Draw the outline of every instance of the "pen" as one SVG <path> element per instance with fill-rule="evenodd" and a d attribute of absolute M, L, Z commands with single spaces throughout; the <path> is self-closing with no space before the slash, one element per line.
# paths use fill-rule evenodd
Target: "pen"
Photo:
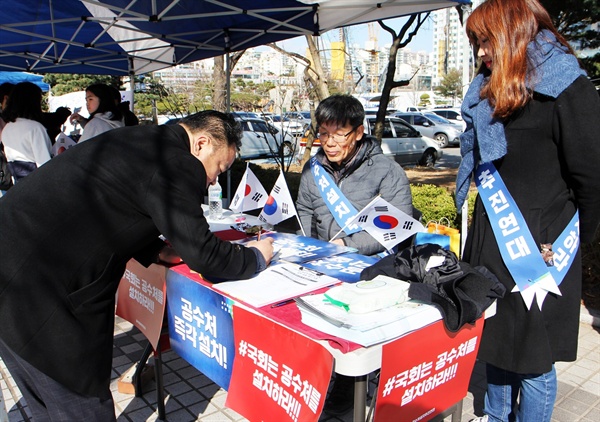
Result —
<path fill-rule="evenodd" d="M 273 304 L 272 303 L 271 308 L 276 308 L 290 303 L 294 302 L 294 299 L 289 299 L 287 300 Z"/>

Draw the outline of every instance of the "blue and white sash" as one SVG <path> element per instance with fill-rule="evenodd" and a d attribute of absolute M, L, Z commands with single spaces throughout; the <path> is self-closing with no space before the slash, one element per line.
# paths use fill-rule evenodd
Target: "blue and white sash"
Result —
<path fill-rule="evenodd" d="M 315 156 L 310 159 L 311 170 L 317 187 L 324 201 L 335 220 L 345 233 L 349 235 L 361 231 L 361 229 L 357 224 L 353 224 L 346 226 L 347 222 L 354 218 L 358 212 L 333 181 L 331 177 L 323 168 Z"/>
<path fill-rule="evenodd" d="M 542 257 L 522 214 L 493 164 L 491 162 L 480 164 L 477 168 L 475 174 L 475 181 L 490 222 L 504 262 L 517 285 L 513 291 L 520 291 L 529 310 L 533 299 L 537 297 L 538 306 L 541 310 L 544 299 L 549 291 L 561 295 L 557 286 L 562 282 L 578 249 L 579 243 L 579 216 L 577 211 L 558 239 L 553 243 L 554 257 L 554 265 L 549 267 Z"/>

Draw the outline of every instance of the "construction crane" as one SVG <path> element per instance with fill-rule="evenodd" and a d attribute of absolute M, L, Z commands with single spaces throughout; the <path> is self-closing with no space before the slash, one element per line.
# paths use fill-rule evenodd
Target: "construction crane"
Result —
<path fill-rule="evenodd" d="M 365 44 L 365 49 L 369 54 L 370 57 L 368 65 L 367 74 L 370 86 L 371 93 L 377 92 L 379 84 L 379 54 L 377 42 L 378 42 L 377 30 L 375 27 L 373 22 L 367 24 L 368 28 L 369 39 Z"/>

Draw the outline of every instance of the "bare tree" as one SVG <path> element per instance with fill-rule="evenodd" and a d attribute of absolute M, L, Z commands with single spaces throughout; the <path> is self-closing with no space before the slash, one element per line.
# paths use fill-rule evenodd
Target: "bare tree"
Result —
<path fill-rule="evenodd" d="M 418 71 L 413 74 L 410 79 L 397 81 L 393 79 L 396 71 L 396 59 L 398 50 L 407 46 L 431 13 L 426 13 L 416 13 L 411 15 L 398 33 L 380 20 L 378 22 L 382 28 L 392 35 L 393 41 L 390 49 L 387 70 L 378 110 L 376 117 L 374 136 L 381 142 L 384 126 L 384 120 L 392 89 L 399 87 L 408 85 Z M 403 41 L 404 37 L 415 22 L 415 27 L 408 34 L 407 38 Z"/>
<path fill-rule="evenodd" d="M 315 102 L 319 102 L 326 98 L 330 95 L 326 77 L 321 63 L 319 51 L 314 40 L 313 36 L 306 35 L 306 39 L 311 57 L 310 59 L 296 53 L 286 51 L 274 44 L 269 44 L 270 47 L 281 53 L 294 58 L 304 63 L 306 66 L 304 70 L 304 80 L 308 88 L 308 93 L 310 101 L 311 124 L 305 150 L 300 164 L 303 165 L 310 159 L 310 155 L 316 132 L 314 113 L 314 106 Z"/>
<path fill-rule="evenodd" d="M 227 78 L 228 76 L 225 70 L 225 55 L 214 57 L 213 79 L 214 85 L 212 96 L 212 109 L 223 112 L 228 111 L 226 106 L 227 84 Z M 242 50 L 231 54 L 229 58 L 229 63 L 230 63 L 228 71 L 230 76 L 233 69 L 246 50 Z"/>

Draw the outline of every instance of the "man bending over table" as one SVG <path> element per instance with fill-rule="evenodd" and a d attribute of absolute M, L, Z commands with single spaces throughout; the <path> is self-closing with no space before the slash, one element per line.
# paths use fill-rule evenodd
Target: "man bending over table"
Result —
<path fill-rule="evenodd" d="M 127 262 L 133 257 L 146 266 L 163 259 L 173 264 L 182 258 L 192 270 L 221 279 L 245 279 L 266 268 L 273 255 L 272 239 L 267 238 L 244 247 L 220 240 L 211 233 L 201 207 L 209 185 L 230 167 L 241 144 L 241 130 L 231 115 L 213 111 L 205 111 L 186 117 L 178 125 L 127 127 L 106 132 L 55 157 L 8 192 L 0 202 L 0 353 L 26 400 L 35 421 L 115 421 L 114 405 L 109 387 L 110 379 L 116 291 Z M 159 238 L 162 233 L 174 248 L 167 248 Z"/>

